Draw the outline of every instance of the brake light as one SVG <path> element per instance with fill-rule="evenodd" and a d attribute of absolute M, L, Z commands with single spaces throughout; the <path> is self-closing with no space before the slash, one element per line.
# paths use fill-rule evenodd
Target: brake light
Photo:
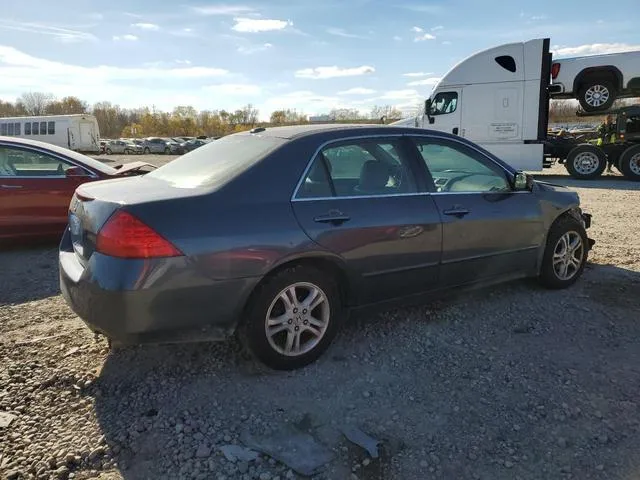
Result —
<path fill-rule="evenodd" d="M 120 210 L 113 214 L 98 233 L 96 241 L 96 251 L 111 256 L 123 258 L 140 258 L 171 257 L 184 255 L 175 246 L 139 219 L 127 212 Z"/>
<path fill-rule="evenodd" d="M 553 63 L 552 66 L 551 71 L 552 79 L 556 79 L 560 71 L 560 67 L 561 67 L 560 63 Z"/>

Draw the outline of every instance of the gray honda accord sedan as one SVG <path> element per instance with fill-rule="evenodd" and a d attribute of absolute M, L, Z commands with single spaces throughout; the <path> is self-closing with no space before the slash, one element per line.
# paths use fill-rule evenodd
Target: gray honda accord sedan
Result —
<path fill-rule="evenodd" d="M 227 136 L 191 152 L 143 176 L 95 182 L 78 187 L 71 202 L 68 225 L 59 248 L 60 285 L 66 301 L 93 331 L 103 334 L 116 344 L 220 340 L 236 333 L 258 360 L 275 369 L 295 369 L 313 362 L 326 350 L 350 312 L 367 307 L 382 308 L 502 281 L 534 276 L 547 288 L 567 288 L 581 276 L 593 241 L 586 234 L 591 217 L 581 211 L 578 194 L 565 188 L 538 181 L 514 169 L 480 147 L 460 137 L 422 129 L 377 125 L 306 125 L 252 130 Z"/>

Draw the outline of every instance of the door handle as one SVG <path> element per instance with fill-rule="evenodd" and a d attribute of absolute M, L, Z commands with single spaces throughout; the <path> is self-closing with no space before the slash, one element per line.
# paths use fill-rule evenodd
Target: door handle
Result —
<path fill-rule="evenodd" d="M 339 225 L 350 220 L 350 217 L 339 211 L 332 211 L 327 214 L 318 216 L 314 218 L 314 221 L 320 223 L 331 223 L 335 225 Z"/>
<path fill-rule="evenodd" d="M 452 130 L 452 133 L 456 135 L 458 135 L 459 130 L 458 127 L 454 127 Z"/>
<path fill-rule="evenodd" d="M 1 186 L 0 184 L 0 188 L 9 189 L 19 189 L 24 187 L 21 185 L 10 185 L 2 184 Z"/>
<path fill-rule="evenodd" d="M 452 216 L 462 217 L 470 213 L 471 212 L 467 209 L 463 207 L 453 207 L 453 208 L 446 210 L 445 209 L 442 214 Z"/>

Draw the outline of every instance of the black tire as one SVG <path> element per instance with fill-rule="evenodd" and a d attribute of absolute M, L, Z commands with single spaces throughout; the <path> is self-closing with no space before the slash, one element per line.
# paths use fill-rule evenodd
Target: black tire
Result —
<path fill-rule="evenodd" d="M 640 145 L 634 145 L 624 150 L 618 161 L 618 168 L 627 179 L 635 181 L 640 181 Z"/>
<path fill-rule="evenodd" d="M 170 148 L 168 147 L 167 146 L 164 150 L 164 153 L 167 155 L 169 155 L 171 152 Z"/>
<path fill-rule="evenodd" d="M 599 79 L 596 77 L 591 79 L 587 79 L 582 85 L 578 93 L 578 99 L 581 106 L 586 112 L 606 111 L 606 110 L 610 109 L 617 96 L 617 91 L 612 81 L 605 79 Z M 602 100 L 602 95 L 606 95 L 606 101 L 598 105 L 597 102 Z"/>
<path fill-rule="evenodd" d="M 575 147 L 569 151 L 565 162 L 565 166 L 570 175 L 577 179 L 593 179 L 601 176 L 606 167 L 607 163 L 606 156 L 602 150 L 594 145 L 584 144 Z"/>
<path fill-rule="evenodd" d="M 149 147 L 145 147 L 143 151 L 144 154 L 150 154 L 150 150 Z"/>
<path fill-rule="evenodd" d="M 574 284 L 582 274 L 588 258 L 589 244 L 585 228 L 580 221 L 579 221 L 567 213 L 558 218 L 552 225 L 548 234 L 540 272 L 538 279 L 543 286 L 550 289 L 561 289 L 566 288 Z M 562 237 L 568 235 L 571 239 L 575 239 L 579 238 L 581 243 L 580 252 L 576 251 L 571 258 L 581 260 L 577 269 L 573 263 L 566 270 L 568 278 L 562 278 L 562 272 L 557 272 L 554 266 L 554 255 L 562 253 Z M 561 263 L 566 266 L 565 259 L 556 259 Z M 572 276 L 568 276 L 570 272 Z"/>
<path fill-rule="evenodd" d="M 112 153 L 111 149 L 107 149 L 106 152 L 108 155 L 111 155 Z"/>
<path fill-rule="evenodd" d="M 328 348 L 338 331 L 343 315 L 343 308 L 338 285 L 333 277 L 321 270 L 306 265 L 297 265 L 277 272 L 258 287 L 248 304 L 243 320 L 238 329 L 238 335 L 242 343 L 258 361 L 275 370 L 292 370 L 304 367 L 316 361 Z M 283 323 L 284 329 L 270 338 L 266 332 L 267 317 L 271 311 L 276 315 L 281 312 L 284 316 L 284 302 L 279 299 L 281 293 L 296 284 L 304 284 L 297 289 L 298 296 L 304 298 L 305 289 L 311 285 L 317 288 L 323 293 L 327 303 L 322 303 L 313 309 L 315 319 L 324 312 L 328 315 L 327 325 L 316 344 L 311 340 L 309 351 L 293 355 L 287 355 L 283 352 L 290 334 L 299 338 L 298 344 L 303 346 L 306 338 L 310 336 L 304 323 L 311 313 L 303 314 L 303 310 L 291 311 L 292 318 L 285 320 L 289 326 Z M 282 343 L 284 344 L 280 352 L 276 348 Z M 294 328 L 298 329 L 296 335 Z"/>

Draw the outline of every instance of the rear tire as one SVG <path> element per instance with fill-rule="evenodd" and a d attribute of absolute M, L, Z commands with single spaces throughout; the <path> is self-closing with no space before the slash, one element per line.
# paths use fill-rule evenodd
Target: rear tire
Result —
<path fill-rule="evenodd" d="M 112 150 L 111 149 L 107 149 L 106 152 L 109 156 L 110 155 L 112 154 Z"/>
<path fill-rule="evenodd" d="M 624 150 L 618 161 L 618 168 L 627 179 L 635 181 L 640 181 L 640 145 L 634 145 Z"/>
<path fill-rule="evenodd" d="M 266 366 L 276 370 L 294 370 L 310 364 L 317 360 L 329 346 L 337 333 L 343 314 L 343 309 L 339 289 L 333 277 L 319 269 L 302 265 L 297 265 L 276 273 L 256 289 L 248 305 L 243 321 L 238 330 L 240 340 L 253 356 Z M 305 301 L 311 302 L 311 308 L 307 308 Z"/>
<path fill-rule="evenodd" d="M 614 84 L 610 80 L 594 78 L 586 81 L 580 89 L 578 99 L 581 106 L 586 112 L 606 111 L 610 109 L 616 98 L 617 94 Z"/>
<path fill-rule="evenodd" d="M 145 147 L 143 151 L 144 154 L 150 154 L 150 149 L 147 147 Z"/>
<path fill-rule="evenodd" d="M 169 147 L 166 147 L 164 151 L 165 154 L 168 155 L 172 152 L 171 151 Z"/>
<path fill-rule="evenodd" d="M 547 240 L 540 273 L 538 279 L 543 286 L 550 289 L 565 289 L 575 283 L 582 274 L 588 258 L 589 243 L 585 228 L 579 221 L 567 213 L 556 220 L 550 229 Z"/>
<path fill-rule="evenodd" d="M 587 144 L 583 144 L 575 147 L 569 151 L 565 162 L 565 166 L 570 175 L 577 179 L 593 179 L 599 177 L 604 172 L 607 163 L 605 154 L 600 148 Z"/>

